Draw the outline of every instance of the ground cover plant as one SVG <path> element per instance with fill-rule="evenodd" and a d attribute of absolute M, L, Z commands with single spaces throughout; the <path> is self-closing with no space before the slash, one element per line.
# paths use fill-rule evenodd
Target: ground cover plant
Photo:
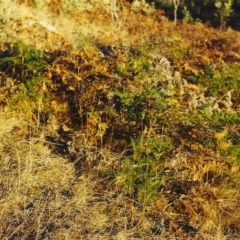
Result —
<path fill-rule="evenodd" d="M 1 186 L 0 203 L 0 239 L 238 239 L 240 234 L 239 193 L 239 165 L 240 153 L 239 130 L 240 118 L 239 113 L 240 50 L 239 33 L 229 29 L 225 31 L 215 29 L 198 22 L 180 22 L 174 27 L 173 23 L 154 14 L 154 9 L 135 9 L 128 3 L 123 3 L 124 10 L 111 15 L 107 4 L 97 8 L 84 2 L 78 6 L 64 1 L 52 1 L 47 5 L 38 6 L 38 1 L 12 1 L 11 9 L 6 3 L 0 3 L 7 14 L 2 15 L 0 46 L 0 104 L 1 108 L 0 143 L 1 166 L 0 182 Z M 54 10 L 51 4 L 58 4 Z M 16 8 L 19 16 L 13 14 Z M 46 15 L 40 11 L 44 7 Z"/>

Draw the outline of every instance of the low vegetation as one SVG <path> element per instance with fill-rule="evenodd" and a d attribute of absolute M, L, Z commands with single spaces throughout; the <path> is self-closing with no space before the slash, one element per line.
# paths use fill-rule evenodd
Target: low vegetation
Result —
<path fill-rule="evenodd" d="M 181 22 L 174 28 L 172 21 L 139 11 L 134 12 L 128 4 L 124 3 L 125 11 L 112 18 L 105 8 L 89 9 L 70 8 L 68 13 L 59 6 L 57 13 L 50 8 L 43 19 L 37 7 L 14 3 L 11 10 L 18 8 L 21 19 L 11 16 L 11 11 L 2 19 L 0 49 L 0 88 L 1 124 L 0 129 L 1 183 L 0 205 L 1 209 L 0 232 L 1 239 L 202 239 L 238 239 L 240 232 L 240 214 L 237 210 L 240 203 L 239 187 L 240 175 L 239 169 L 240 153 L 239 111 L 240 93 L 240 42 L 239 33 L 229 28 L 225 31 L 215 29 L 198 22 Z"/>

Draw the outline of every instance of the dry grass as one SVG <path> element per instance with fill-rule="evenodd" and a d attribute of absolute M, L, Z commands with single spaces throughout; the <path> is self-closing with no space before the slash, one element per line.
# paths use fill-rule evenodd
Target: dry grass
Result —
<path fill-rule="evenodd" d="M 110 183 L 94 175 L 94 168 L 85 173 L 79 177 L 76 177 L 74 165 L 66 159 L 57 156 L 51 152 L 46 143 L 41 137 L 31 136 L 35 130 L 36 124 L 30 122 L 23 116 L 17 116 L 10 113 L 2 113 L 0 117 L 2 124 L 0 129 L 1 159 L 1 199 L 0 203 L 1 211 L 1 230 L 0 235 L 2 239 L 113 239 L 128 239 L 137 234 L 137 238 L 141 237 L 141 232 L 137 233 L 140 228 L 143 233 L 145 228 L 149 228 L 149 223 L 144 221 L 144 212 L 142 212 L 140 206 L 135 205 L 134 201 L 112 191 Z M 89 156 L 94 153 L 88 152 Z"/>
<path fill-rule="evenodd" d="M 150 17 L 137 14 L 132 14 L 130 9 L 126 8 L 123 12 L 119 11 L 118 13 L 121 24 L 120 28 L 117 27 L 117 23 L 112 20 L 110 12 L 103 6 L 101 2 L 92 2 L 92 7 L 98 8 L 95 15 L 93 11 L 81 9 L 68 14 L 63 10 L 59 11 L 57 14 L 50 10 L 58 5 L 61 10 L 61 1 L 57 4 L 53 4 L 49 7 L 45 4 L 37 4 L 34 8 L 29 4 L 19 4 L 14 1 L 9 1 L 1 3 L 2 9 L 1 15 L 4 16 L 4 25 L 2 33 L 2 36 L 10 35 L 10 36 L 23 39 L 30 44 L 33 44 L 39 48 L 45 49 L 52 48 L 57 49 L 66 47 L 66 45 L 70 45 L 76 47 L 86 40 L 96 40 L 105 43 L 111 43 L 118 44 L 119 42 L 141 43 L 150 37 L 160 31 L 162 34 L 167 35 L 173 31 L 171 22 L 165 21 L 163 27 L 163 23 L 158 23 Z M 40 23 L 44 21 L 50 26 L 54 27 L 56 31 L 50 31 Z M 13 19 L 17 20 L 17 24 Z M 147 27 L 147 32 L 145 31 Z"/>

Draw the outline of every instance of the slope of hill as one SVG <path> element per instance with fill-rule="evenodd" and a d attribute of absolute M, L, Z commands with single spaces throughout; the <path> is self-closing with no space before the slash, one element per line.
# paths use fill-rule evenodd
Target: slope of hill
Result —
<path fill-rule="evenodd" d="M 161 11 L 154 12 L 148 5 L 137 10 L 127 3 L 121 3 L 117 12 L 111 12 L 106 2 L 100 6 L 97 2 L 76 7 L 51 1 L 52 5 L 30 6 L 20 2 L 0 3 L 2 11 L 0 53 L 0 88 L 1 124 L 0 128 L 1 186 L 0 204 L 1 208 L 0 235 L 2 239 L 220 239 L 238 239 L 240 232 L 239 196 L 240 122 L 239 110 L 240 86 L 240 33 L 229 29 L 221 31 L 199 23 L 188 24 L 180 23 L 176 27 L 162 15 Z"/>

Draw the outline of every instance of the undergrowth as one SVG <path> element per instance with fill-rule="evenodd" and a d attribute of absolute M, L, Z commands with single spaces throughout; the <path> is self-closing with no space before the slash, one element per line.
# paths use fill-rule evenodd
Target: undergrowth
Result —
<path fill-rule="evenodd" d="M 239 221 L 240 215 L 236 210 L 239 206 L 239 162 L 240 156 L 239 145 L 239 63 L 236 59 L 237 53 L 230 56 L 223 46 L 227 45 L 233 52 L 237 44 L 230 41 L 220 41 L 215 48 L 217 33 L 199 23 L 188 25 L 184 24 L 170 36 L 154 37 L 137 44 L 125 43 L 110 45 L 92 39 L 86 42 L 82 36 L 75 48 L 64 45 L 63 49 L 52 49 L 42 50 L 21 40 L 9 39 L 2 41 L 0 49 L 1 102 L 0 153 L 1 157 L 0 232 L 1 239 L 189 239 L 238 239 L 240 228 Z M 189 28 L 199 34 L 189 44 Z M 232 38 L 233 32 L 229 31 L 224 38 Z M 201 37 L 199 31 L 204 31 L 206 36 Z"/>

